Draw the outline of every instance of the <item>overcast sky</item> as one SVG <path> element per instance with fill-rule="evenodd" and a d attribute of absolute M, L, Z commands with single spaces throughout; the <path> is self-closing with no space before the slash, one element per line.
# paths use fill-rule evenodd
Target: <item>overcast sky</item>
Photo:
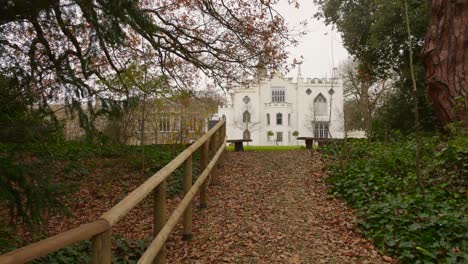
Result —
<path fill-rule="evenodd" d="M 317 10 L 312 0 L 298 0 L 300 4 L 299 9 L 289 5 L 287 0 L 281 0 L 280 4 L 277 6 L 277 10 L 283 15 L 290 28 L 300 28 L 299 23 L 304 20 L 308 20 L 307 31 L 307 35 L 301 38 L 297 47 L 289 48 L 289 64 L 295 58 L 299 59 L 301 55 L 303 56 L 302 73 L 303 78 L 313 78 L 315 77 L 322 78 L 326 76 L 331 78 L 332 66 L 332 44 L 333 42 L 334 67 L 338 66 L 341 62 L 346 60 L 349 56 L 342 44 L 340 36 L 336 31 L 332 34 L 332 28 L 312 17 Z M 287 76 L 296 77 L 297 70 L 293 69 Z"/>

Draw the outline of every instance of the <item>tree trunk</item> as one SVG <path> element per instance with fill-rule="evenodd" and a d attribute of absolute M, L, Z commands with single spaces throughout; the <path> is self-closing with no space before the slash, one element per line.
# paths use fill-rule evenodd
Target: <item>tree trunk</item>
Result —
<path fill-rule="evenodd" d="M 146 111 L 146 99 L 147 95 L 148 94 L 144 93 L 143 98 L 141 122 L 141 134 L 142 160 L 142 164 L 141 173 L 144 178 L 145 172 L 145 131 Z"/>
<path fill-rule="evenodd" d="M 370 105 L 369 90 L 371 85 L 367 82 L 363 82 L 361 85 L 361 101 L 363 109 L 364 115 L 365 125 L 366 137 L 368 142 L 371 142 L 372 132 L 372 115 Z"/>
<path fill-rule="evenodd" d="M 432 102 L 437 116 L 441 125 L 460 120 L 466 121 L 467 115 L 468 67 L 468 0 L 462 0 L 450 1 L 446 0 L 432 0 L 432 6 L 431 21 L 426 35 L 423 53 L 426 70 L 426 87 L 428 95 Z"/>

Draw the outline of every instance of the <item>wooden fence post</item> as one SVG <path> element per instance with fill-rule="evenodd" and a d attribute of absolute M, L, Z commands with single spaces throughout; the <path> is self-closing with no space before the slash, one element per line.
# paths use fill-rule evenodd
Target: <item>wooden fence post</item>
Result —
<path fill-rule="evenodd" d="M 193 202 L 192 200 L 184 212 L 183 227 L 184 225 L 183 240 L 187 241 L 192 239 L 192 208 Z M 183 187 L 184 189 L 184 196 L 188 193 L 192 186 L 192 155 L 190 155 L 186 160 L 185 162 Z"/>
<path fill-rule="evenodd" d="M 200 170 L 200 175 L 206 168 L 208 163 L 209 145 L 209 140 L 210 142 L 209 138 L 202 146 L 201 151 Z M 200 208 L 206 208 L 207 206 L 207 200 L 206 185 L 207 181 L 205 181 L 202 186 L 200 192 Z"/>
<path fill-rule="evenodd" d="M 109 229 L 101 233 L 96 235 L 92 238 L 93 249 L 93 258 L 92 263 L 95 264 L 110 264 L 111 262 L 111 228 L 109 228 Z"/>
<path fill-rule="evenodd" d="M 156 187 L 154 191 L 153 202 L 153 215 L 154 219 L 153 233 L 153 237 L 156 237 L 161 229 L 163 228 L 166 222 L 166 184 L 167 186 L 166 179 Z M 153 263 L 158 264 L 162 264 L 166 263 L 166 250 L 164 246 L 158 254 Z"/>
<path fill-rule="evenodd" d="M 219 130 L 218 130 L 211 136 L 210 143 L 210 160 L 214 156 L 218 149 Z M 213 168 L 211 172 L 210 181 L 213 184 L 218 184 L 217 165 L 217 163 Z"/>
<path fill-rule="evenodd" d="M 218 148 L 223 144 L 226 138 L 226 121 L 220 128 L 220 134 Z M 225 150 L 223 150 L 223 152 L 221 156 L 220 155 L 219 164 L 220 166 L 224 166 Z"/>

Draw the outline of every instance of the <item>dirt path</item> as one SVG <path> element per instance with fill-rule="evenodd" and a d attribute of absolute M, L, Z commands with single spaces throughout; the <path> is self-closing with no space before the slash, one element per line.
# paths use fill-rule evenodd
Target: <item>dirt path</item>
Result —
<path fill-rule="evenodd" d="M 354 227 L 352 214 L 343 204 L 326 193 L 323 169 L 319 154 L 305 150 L 294 151 L 227 153 L 226 165 L 221 172 L 220 184 L 209 187 L 209 208 L 204 210 L 195 209 L 194 220 L 194 239 L 189 242 L 180 241 L 180 227 L 168 242 L 168 263 L 350 263 L 381 263 L 385 262 L 371 243 L 353 231 Z M 388 262 L 392 259 L 385 257 Z"/>

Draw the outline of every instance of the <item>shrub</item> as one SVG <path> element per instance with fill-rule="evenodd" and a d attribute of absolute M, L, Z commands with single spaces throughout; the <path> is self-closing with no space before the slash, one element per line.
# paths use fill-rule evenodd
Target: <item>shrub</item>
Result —
<path fill-rule="evenodd" d="M 424 193 L 418 193 L 414 166 L 415 144 L 414 139 L 408 138 L 388 144 L 357 141 L 348 143 L 348 155 L 343 161 L 345 176 L 337 162 L 330 167 L 330 176 L 328 182 L 332 193 L 346 200 L 348 204 L 357 209 L 360 229 L 385 253 L 397 256 L 403 263 L 468 263 L 468 219 L 465 215 L 468 211 L 466 191 L 468 184 L 468 138 L 464 136 L 456 136 L 443 140 L 439 137 L 424 137 L 422 151 L 423 159 Z"/>
<path fill-rule="evenodd" d="M 91 263 L 92 257 L 92 245 L 90 241 L 82 241 L 53 253 L 40 258 L 32 262 L 36 264 L 46 263 L 51 264 L 80 263 Z M 113 242 L 112 259 L 112 263 L 120 264 L 129 263 L 137 263 L 138 260 L 142 255 L 151 241 L 149 239 L 133 241 L 128 239 L 123 238 L 119 235 L 115 235 L 112 241 Z"/>

